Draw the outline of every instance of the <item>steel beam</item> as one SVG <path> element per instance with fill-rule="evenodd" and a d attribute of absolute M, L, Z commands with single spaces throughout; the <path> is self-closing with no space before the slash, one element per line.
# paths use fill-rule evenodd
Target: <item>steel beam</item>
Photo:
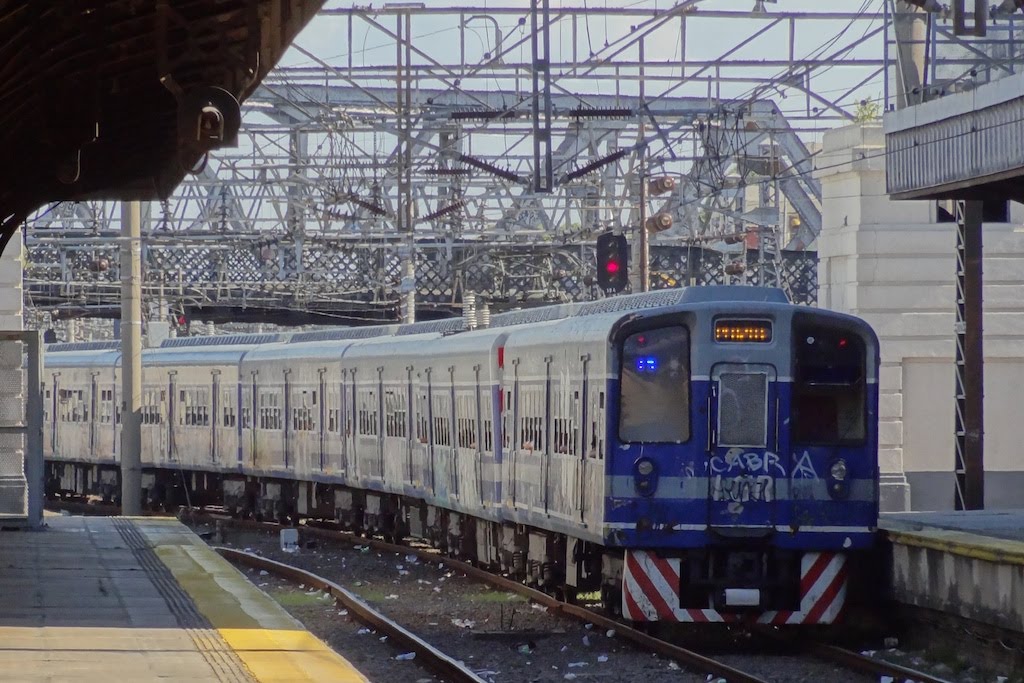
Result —
<path fill-rule="evenodd" d="M 955 505 L 958 510 L 984 509 L 984 378 L 983 337 L 982 201 L 956 201 L 957 236 L 956 309 L 956 344 L 955 481 Z"/>

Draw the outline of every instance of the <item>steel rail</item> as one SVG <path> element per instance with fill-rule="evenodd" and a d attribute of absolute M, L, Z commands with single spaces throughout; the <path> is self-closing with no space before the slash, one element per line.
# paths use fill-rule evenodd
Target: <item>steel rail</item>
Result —
<path fill-rule="evenodd" d="M 838 663 L 847 668 L 868 674 L 891 677 L 895 680 L 906 680 L 918 683 L 951 683 L 945 679 L 893 663 L 886 662 L 840 647 L 819 642 L 811 641 L 801 645 L 807 652 L 826 661 Z"/>
<path fill-rule="evenodd" d="M 469 564 L 422 548 L 394 544 L 374 539 L 363 538 L 347 532 L 307 526 L 300 527 L 300 533 L 325 540 L 342 541 L 367 545 L 379 551 L 411 554 L 432 562 L 440 562 L 475 579 L 506 591 L 518 594 L 557 613 L 573 619 L 593 624 L 605 630 L 614 629 L 617 635 L 644 648 L 673 660 L 700 674 L 710 673 L 725 678 L 732 683 L 766 683 L 764 679 L 757 677 L 688 649 L 651 636 L 629 626 L 585 608 L 563 602 L 549 595 L 520 583 L 492 573 Z M 186 518 L 193 521 L 211 522 L 223 521 L 234 527 L 240 521 L 238 527 L 260 530 L 271 528 L 283 528 L 278 525 L 244 520 L 233 520 L 207 515 L 199 515 L 189 512 Z"/>
<path fill-rule="evenodd" d="M 332 581 L 296 567 L 239 550 L 221 547 L 213 547 L 217 552 L 230 561 L 269 572 L 296 583 L 314 587 L 331 595 L 354 615 L 362 623 L 387 635 L 389 641 L 399 643 L 405 648 L 416 653 L 419 664 L 452 683 L 486 683 L 486 681 L 464 665 L 373 608 L 354 594 Z"/>
<path fill-rule="evenodd" d="M 603 629 L 614 629 L 616 633 L 640 646 L 663 655 L 699 672 L 703 671 L 724 677 L 730 681 L 758 681 L 763 680 L 695 652 L 649 635 L 589 609 L 561 601 L 545 593 L 461 561 L 420 548 L 360 537 L 347 532 L 304 525 L 299 532 L 316 538 L 367 545 L 384 552 L 410 553 L 432 561 L 441 561 L 473 578 L 510 592 L 514 592 L 567 617 L 588 622 Z M 798 642 L 783 634 L 766 629 L 754 629 L 760 634 L 797 647 L 811 655 L 826 661 L 836 663 L 848 669 L 872 675 L 890 676 L 897 680 L 911 680 L 923 683 L 950 683 L 945 679 L 866 656 L 847 649 L 815 641 Z M 249 522 L 245 525 L 256 530 L 269 528 L 263 523 Z"/>

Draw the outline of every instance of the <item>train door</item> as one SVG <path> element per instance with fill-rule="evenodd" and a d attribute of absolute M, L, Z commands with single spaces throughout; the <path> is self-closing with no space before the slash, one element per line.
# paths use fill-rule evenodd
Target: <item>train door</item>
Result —
<path fill-rule="evenodd" d="M 258 436 L 258 427 L 260 427 L 260 413 L 258 405 L 258 392 L 257 371 L 252 371 L 251 375 L 250 412 L 250 419 L 248 424 L 249 432 L 250 460 L 250 465 L 255 467 L 257 460 Z"/>
<path fill-rule="evenodd" d="M 357 478 L 363 475 L 360 467 L 359 454 L 357 447 L 357 430 L 359 423 L 357 418 L 359 407 L 356 369 L 352 369 L 349 373 L 349 390 L 347 394 L 349 401 L 349 408 L 347 415 L 346 441 L 348 445 L 348 459 L 347 464 L 350 476 Z"/>
<path fill-rule="evenodd" d="M 542 431 L 543 437 L 539 439 L 536 447 L 541 451 L 543 474 L 542 472 L 543 498 L 544 513 L 551 515 L 552 484 L 551 464 L 554 457 L 552 451 L 555 450 L 550 442 L 553 429 L 549 426 Z M 545 427 L 553 418 L 552 394 L 552 375 L 551 368 L 553 360 L 553 356 L 544 357 L 545 368 L 545 376 L 543 406 Z M 561 480 L 561 468 L 556 475 L 556 482 Z"/>
<path fill-rule="evenodd" d="M 413 487 L 419 479 L 416 475 L 415 466 L 414 449 L 419 446 L 416 429 L 418 422 L 418 413 L 414 410 L 415 404 L 415 387 L 413 381 L 413 366 L 406 366 L 406 391 L 405 395 L 406 405 L 406 422 L 404 426 L 406 437 L 407 472 L 405 476 L 406 482 Z"/>
<path fill-rule="evenodd" d="M 349 439 L 351 435 L 352 424 L 350 407 L 351 401 L 348 386 L 348 369 L 341 369 L 341 375 L 342 379 L 340 389 L 338 409 L 339 415 L 340 457 L 339 468 L 342 476 L 347 477 L 349 473 L 349 462 L 351 450 Z"/>
<path fill-rule="evenodd" d="M 318 392 L 319 397 L 318 408 L 318 439 L 319 461 L 319 471 L 323 472 L 325 465 L 328 413 L 328 396 L 326 380 L 326 368 L 320 368 L 318 371 Z"/>
<path fill-rule="evenodd" d="M 757 364 L 721 364 L 712 369 L 711 390 L 709 474 L 709 526 L 766 530 L 774 528 L 776 479 L 786 480 L 786 473 L 777 453 L 778 429 L 777 425 L 776 372 L 774 366 Z"/>
<path fill-rule="evenodd" d="M 376 466 L 377 474 L 383 482 L 385 479 L 384 450 L 385 428 L 384 430 L 385 410 L 385 402 L 383 382 L 383 373 L 384 369 L 381 365 L 377 370 L 376 411 L 374 417 L 376 424 L 374 425 L 376 438 Z"/>
<path fill-rule="evenodd" d="M 176 394 L 176 372 L 171 370 L 168 374 L 167 404 L 166 419 L 166 428 L 164 431 L 166 435 L 166 448 L 162 449 L 163 457 L 168 460 L 174 460 L 176 457 L 176 433 L 175 426 L 178 397 Z"/>
<path fill-rule="evenodd" d="M 97 453 L 97 429 L 99 428 L 97 416 L 99 399 L 98 394 L 98 373 L 92 372 L 90 375 L 90 391 L 88 419 L 88 426 L 89 454 L 95 461 Z"/>
<path fill-rule="evenodd" d="M 474 409 L 473 419 L 475 424 L 474 431 L 474 437 L 470 440 L 474 450 L 474 477 L 477 490 L 477 504 L 482 507 L 485 503 L 483 471 L 484 430 L 482 401 L 484 388 L 481 384 L 481 367 L 479 364 L 474 366 L 475 389 L 473 405 Z"/>
<path fill-rule="evenodd" d="M 60 390 L 60 373 L 53 373 L 51 405 L 51 413 L 52 417 L 50 426 L 51 432 L 51 451 L 55 456 L 61 455 L 60 448 L 60 442 L 58 426 L 62 420 L 61 407 L 61 403 L 59 398 Z"/>
<path fill-rule="evenodd" d="M 522 445 L 522 431 L 519 424 L 521 408 L 520 404 L 519 359 L 515 359 L 513 363 L 514 369 L 511 412 L 508 424 L 508 431 L 510 443 L 509 453 L 509 475 L 508 480 L 511 490 L 511 500 L 512 508 L 516 506 L 519 500 L 519 474 L 518 469 L 519 451 Z"/>
<path fill-rule="evenodd" d="M 426 384 L 417 383 L 416 393 L 417 401 L 416 416 L 417 421 L 416 430 L 416 436 L 418 443 L 416 477 L 415 482 L 421 487 L 433 494 L 432 441 L 432 422 L 430 400 L 430 372 L 428 368 L 426 372 L 427 380 Z"/>
<path fill-rule="evenodd" d="M 282 452 L 283 466 L 286 470 L 290 465 L 291 433 L 292 414 L 291 385 L 290 379 L 291 369 L 285 369 L 283 373 L 283 419 L 279 425 L 282 436 L 282 441 L 281 446 Z"/>
<path fill-rule="evenodd" d="M 590 468 L 588 454 L 592 428 L 588 421 L 590 417 L 588 408 L 590 383 L 589 378 L 590 355 L 586 354 L 580 357 L 582 368 L 581 387 L 579 405 L 579 413 L 581 440 L 579 446 L 579 483 L 578 492 L 579 522 L 585 522 L 587 510 L 587 496 L 590 489 L 588 478 Z"/>
<path fill-rule="evenodd" d="M 211 462 L 216 463 L 220 460 L 218 451 L 220 446 L 218 433 L 220 425 L 223 421 L 221 415 L 220 370 L 211 370 L 212 375 L 211 386 L 212 394 L 210 408 L 211 413 L 207 419 L 210 426 L 210 438 Z"/>
<path fill-rule="evenodd" d="M 448 454 L 447 458 L 448 468 L 448 478 L 447 482 L 449 495 L 457 500 L 460 499 L 459 447 L 457 436 L 457 395 L 456 395 L 454 366 L 449 366 L 448 370 L 449 382 L 448 401 L 448 421 L 447 430 Z"/>

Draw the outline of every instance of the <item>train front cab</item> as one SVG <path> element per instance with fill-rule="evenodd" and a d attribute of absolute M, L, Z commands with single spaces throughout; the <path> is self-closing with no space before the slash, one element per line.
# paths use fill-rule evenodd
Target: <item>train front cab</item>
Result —
<path fill-rule="evenodd" d="M 871 330 L 859 320 L 825 312 L 770 306 L 704 311 L 636 322 L 619 330 L 613 345 L 619 355 L 619 384 L 611 437 L 610 489 L 606 517 L 610 545 L 625 546 L 621 591 L 623 615 L 636 621 L 732 622 L 745 621 L 779 624 L 827 624 L 837 620 L 846 602 L 852 558 L 872 545 L 877 518 L 877 342 Z"/>

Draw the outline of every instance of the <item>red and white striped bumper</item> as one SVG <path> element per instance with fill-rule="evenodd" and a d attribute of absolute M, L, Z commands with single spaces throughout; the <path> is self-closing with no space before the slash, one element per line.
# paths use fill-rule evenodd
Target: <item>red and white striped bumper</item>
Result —
<path fill-rule="evenodd" d="M 778 625 L 801 624 L 829 624 L 836 621 L 845 605 L 847 592 L 847 555 L 842 553 L 805 553 L 801 559 L 800 606 L 799 611 L 768 611 L 760 613 L 723 613 L 713 609 L 686 609 L 679 606 L 680 562 L 679 558 L 663 558 L 652 552 L 626 550 L 623 584 L 623 616 L 634 621 L 713 622 L 721 623 L 743 621 Z"/>

